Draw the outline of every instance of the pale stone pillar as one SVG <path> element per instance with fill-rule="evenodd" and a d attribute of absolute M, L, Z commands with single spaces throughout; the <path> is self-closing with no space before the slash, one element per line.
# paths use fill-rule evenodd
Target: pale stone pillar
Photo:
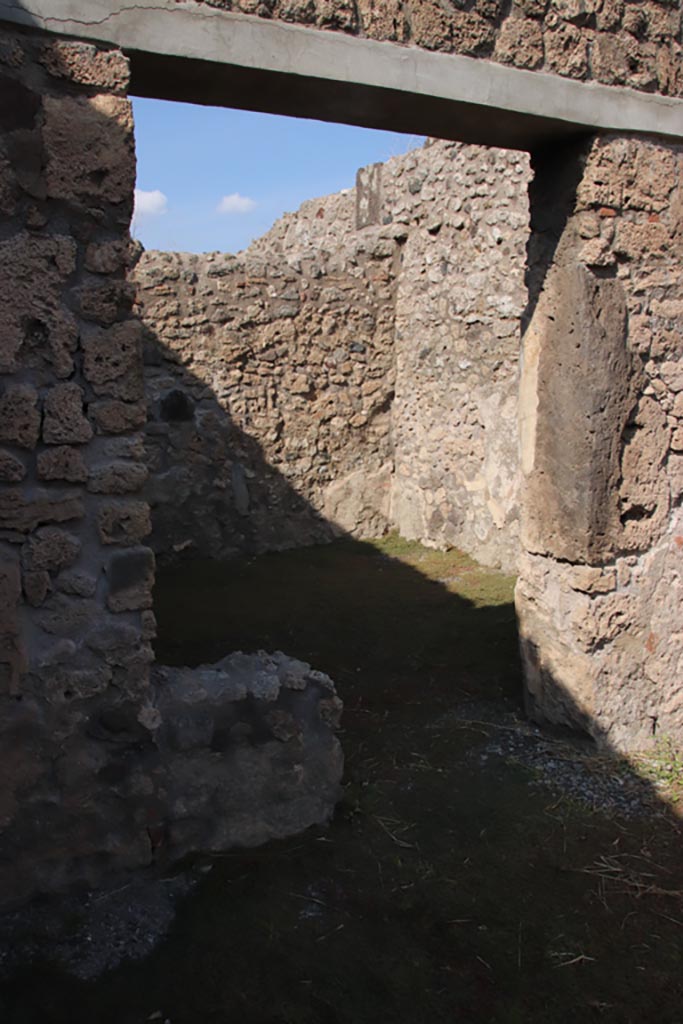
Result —
<path fill-rule="evenodd" d="M 683 147 L 612 135 L 534 156 L 528 279 L 530 297 L 524 332 L 520 404 L 521 461 L 523 478 L 522 564 L 516 597 L 525 670 L 528 708 L 533 717 L 585 728 L 598 739 L 619 749 L 644 747 L 663 735 L 683 741 L 683 360 Z"/>

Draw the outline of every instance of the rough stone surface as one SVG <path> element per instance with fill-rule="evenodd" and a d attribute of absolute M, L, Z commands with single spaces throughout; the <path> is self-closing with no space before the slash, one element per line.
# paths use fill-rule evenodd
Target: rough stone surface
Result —
<path fill-rule="evenodd" d="M 327 821 L 341 792 L 342 754 L 334 733 L 342 706 L 328 677 L 284 655 L 247 655 L 235 653 L 215 665 L 192 670 L 158 669 L 155 742 L 164 756 L 169 808 L 165 829 L 165 856 L 175 859 L 196 850 L 219 851 L 234 846 L 253 846 L 272 838 L 293 834 L 312 823 Z M 329 716 L 329 701 L 335 705 L 337 715 Z"/>
<path fill-rule="evenodd" d="M 11 452 L 4 449 L 0 449 L 0 480 L 4 483 L 16 483 L 21 481 L 26 475 L 27 470 L 23 461 Z"/>
<path fill-rule="evenodd" d="M 148 698 L 151 655 L 149 624 L 143 624 L 143 607 L 150 602 L 151 574 L 140 577 L 136 602 L 115 613 L 108 606 L 107 573 L 113 551 L 126 553 L 126 533 L 120 527 L 114 548 L 99 545 L 95 519 L 104 498 L 85 489 L 91 465 L 95 491 L 124 478 L 141 457 L 107 457 L 107 423 L 94 417 L 92 405 L 117 400 L 115 368 L 98 374 L 101 337 L 129 338 L 125 302 L 116 308 L 116 323 L 104 329 L 85 323 L 80 297 L 97 281 L 125 293 L 125 263 L 95 257 L 116 243 L 127 250 L 134 170 L 130 106 L 126 98 L 127 62 L 119 52 L 18 33 L 5 33 L 15 58 L 2 67 L 0 113 L 0 203 L 4 215 L 0 251 L 0 404 L 0 476 L 0 745 L 3 751 L 3 778 L 0 790 L 0 903 L 64 884 L 72 877 L 95 882 L 114 869 L 149 861 L 149 843 L 136 838 L 119 841 L 120 812 L 106 794 L 102 805 L 95 797 L 104 748 L 90 733 L 103 708 L 126 707 L 133 718 Z M 119 419 L 114 428 L 133 450 L 139 425 Z M 137 399 L 142 392 L 141 367 L 129 356 L 128 370 L 139 375 Z M 103 461 L 117 464 L 108 477 Z"/>
<path fill-rule="evenodd" d="M 403 534 L 439 546 L 457 544 L 484 562 L 514 569 L 517 559 L 516 379 L 519 320 L 523 306 L 523 259 L 528 216 L 526 157 L 435 141 L 423 149 L 359 171 L 356 189 L 308 202 L 238 256 L 143 253 L 136 267 L 140 314 L 146 326 L 145 373 L 150 410 L 147 443 L 153 525 L 152 545 L 159 555 L 195 550 L 214 557 L 325 540 L 340 529 L 361 537 L 377 535 L 396 525 Z"/>
<path fill-rule="evenodd" d="M 129 501 L 108 501 L 101 504 L 97 514 L 98 529 L 101 542 L 106 545 L 117 544 L 134 544 L 143 539 L 150 533 L 151 527 L 148 503 L 143 501 L 131 500 Z"/>
<path fill-rule="evenodd" d="M 87 442 L 91 439 L 93 432 L 92 427 L 84 412 L 84 390 L 75 383 L 58 384 L 48 391 L 44 402 L 43 440 L 49 444 L 71 444 Z"/>
<path fill-rule="evenodd" d="M 30 232 L 18 228 L 16 233 L 0 242 L 0 321 L 3 325 L 0 341 L 0 372 L 12 373 L 21 368 L 30 368 L 36 384 L 70 376 L 73 370 L 73 356 L 77 343 L 77 323 L 64 298 L 64 290 L 75 263 L 76 245 L 74 239 L 62 233 Z M 16 186 L 25 203 L 28 195 L 42 204 L 36 208 L 40 220 L 45 215 L 40 211 L 44 198 L 44 182 L 40 175 L 40 162 L 42 158 L 42 142 L 40 129 L 36 123 L 6 134 L 3 139 L 8 160 L 19 160 Z M 31 215 L 30 209 L 25 209 L 24 219 L 28 221 Z M 43 287 L 35 289 L 35 280 L 43 281 Z"/>
<path fill-rule="evenodd" d="M 339 796 L 343 759 L 335 731 L 340 706 L 330 679 L 307 665 L 279 654 L 235 655 L 195 670 L 158 668 L 141 704 L 113 698 L 104 672 L 85 672 L 58 685 L 71 687 L 70 700 L 79 704 L 85 716 L 77 736 L 64 739 L 66 706 L 55 698 L 41 708 L 37 700 L 24 701 L 12 727 L 4 726 L 5 775 L 0 896 L 4 903 L 76 882 L 94 884 L 104 876 L 112 881 L 137 867 L 160 868 L 196 852 L 218 852 L 234 846 L 251 846 L 290 835 L 329 818 Z M 32 788 L 32 799 L 19 805 L 7 783 Z M 27 855 L 48 826 L 50 839 L 38 858 Z M 102 651 L 115 660 L 117 638 L 103 635 Z M 50 773 L 39 757 L 27 758 L 26 735 L 32 753 L 50 752 Z M 64 789 L 66 806 L 54 807 L 55 786 Z M 59 678 L 60 656 L 56 651 L 53 675 Z"/>
<path fill-rule="evenodd" d="M 37 406 L 38 395 L 35 389 L 26 385 L 9 385 L 0 397 L 0 438 L 5 442 L 14 443 L 21 447 L 31 449 L 35 446 L 39 436 L 41 419 L 39 410 Z"/>
<path fill-rule="evenodd" d="M 130 215 L 135 174 L 131 107 L 127 99 L 101 91 L 93 96 L 44 96 L 44 141 L 48 155 L 45 181 L 47 194 L 50 198 L 66 200 L 77 208 L 83 205 L 101 207 L 105 204 L 123 204 L 118 212 L 124 223 Z M 79 125 L 78 135 L 74 137 L 73 124 Z"/>
<path fill-rule="evenodd" d="M 157 670 L 150 679 L 155 621 L 151 609 L 155 556 L 143 543 L 150 529 L 150 507 L 141 493 L 148 475 L 142 432 L 146 417 L 140 323 L 131 316 L 133 289 L 126 276 L 134 248 L 128 235 L 135 171 L 126 59 L 114 50 L 8 32 L 14 58 L 0 74 L 0 204 L 4 216 L 0 248 L 0 590 L 0 747 L 4 755 L 0 791 L 0 906 L 70 886 L 114 883 L 139 868 L 171 863 L 187 853 L 258 843 L 328 819 L 339 793 L 342 759 L 335 731 L 340 705 L 328 678 L 282 656 L 237 656 L 201 670 Z"/>
<path fill-rule="evenodd" d="M 517 599 L 525 663 L 529 710 L 534 716 L 585 728 L 602 742 L 621 748 L 648 746 L 655 736 L 683 736 L 683 635 L 680 630 L 683 484 L 676 434 L 683 410 L 677 401 L 682 347 L 683 148 L 614 136 L 538 158 L 532 198 L 531 252 L 546 271 L 544 279 L 530 267 L 531 313 L 525 336 L 520 408 L 524 547 Z"/>
<path fill-rule="evenodd" d="M 74 483 L 81 483 L 87 480 L 88 472 L 83 456 L 82 451 L 78 448 L 66 446 L 60 446 L 39 452 L 37 456 L 37 476 L 43 480 L 62 480 Z"/>
<path fill-rule="evenodd" d="M 367 237 L 354 231 L 355 206 L 353 192 L 306 203 L 297 215 L 287 215 L 262 239 L 238 256 L 144 253 L 136 268 L 140 312 L 145 325 L 145 376 L 150 416 L 147 426 L 148 494 L 153 514 L 152 546 L 163 555 L 179 548 L 220 556 L 328 540 L 334 531 L 322 515 L 329 487 L 359 471 L 377 474 L 390 458 L 390 408 L 393 389 L 393 298 L 395 283 L 391 266 L 398 253 L 393 240 L 378 247 L 376 229 Z M 385 531 L 389 521 L 375 508 L 372 525 L 362 518 L 340 524 L 361 536 Z"/>

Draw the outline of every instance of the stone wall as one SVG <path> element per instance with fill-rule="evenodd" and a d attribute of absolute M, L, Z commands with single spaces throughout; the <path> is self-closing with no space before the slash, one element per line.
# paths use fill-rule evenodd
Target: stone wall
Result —
<path fill-rule="evenodd" d="M 0 820 L 4 835 L 0 900 L 14 884 L 21 894 L 25 884 L 23 858 L 30 860 L 36 846 L 41 858 L 54 859 L 56 873 L 69 870 L 59 857 L 61 848 L 68 846 L 73 862 L 86 861 L 96 852 L 104 830 L 111 834 L 119 817 L 120 794 L 102 791 L 96 772 L 105 768 L 107 758 L 94 757 L 92 728 L 107 734 L 106 717 L 118 714 L 135 723 L 137 712 L 146 703 L 154 622 L 151 611 L 152 552 L 143 544 L 149 529 L 149 508 L 136 492 L 146 475 L 141 430 L 145 417 L 139 325 L 130 314 L 134 291 L 126 280 L 128 227 L 135 176 L 132 111 L 127 97 L 128 66 L 121 54 L 65 42 L 4 33 L 0 52 L 0 194 L 4 222 L 0 245 L 1 392 L 0 392 L 0 493 L 2 650 L 0 654 L 0 716 L 4 768 Z M 139 860 L 144 837 L 122 832 L 118 855 L 121 863 Z M 38 884 L 53 871 L 52 863 L 32 864 Z M 71 804 L 60 806 L 66 788 Z"/>
<path fill-rule="evenodd" d="M 599 739 L 619 748 L 646 746 L 653 738 L 683 735 L 683 635 L 681 631 L 683 536 L 683 329 L 683 147 L 612 136 L 582 147 L 565 147 L 536 157 L 536 183 L 532 190 L 531 315 L 524 342 L 524 368 L 521 392 L 521 444 L 524 479 L 523 555 L 517 600 L 525 656 L 529 708 L 535 716 L 586 728 Z"/>
<path fill-rule="evenodd" d="M 202 0 L 211 6 L 383 40 L 415 45 L 423 48 L 487 59 L 533 71 L 542 71 L 585 81 L 591 81 L 678 96 L 683 95 L 680 0 L 474 0 Z"/>
<path fill-rule="evenodd" d="M 143 253 L 136 267 L 140 314 L 147 328 L 146 375 L 150 412 L 147 432 L 153 529 L 152 542 L 158 554 L 194 550 L 217 557 L 325 540 L 339 527 L 357 536 L 377 536 L 391 526 L 431 544 L 460 546 L 485 562 L 515 568 L 517 548 L 516 392 L 519 320 L 524 304 L 523 269 L 527 222 L 528 162 L 522 155 L 435 142 L 421 150 L 360 171 L 356 190 L 308 202 L 238 256 Z"/>
<path fill-rule="evenodd" d="M 337 798 L 342 759 L 334 731 L 339 708 L 329 679 L 281 656 L 256 656 L 192 672 L 150 675 L 154 618 L 151 610 L 155 555 L 144 542 L 150 530 L 150 511 L 141 491 L 147 477 L 142 429 L 146 421 L 141 326 L 131 311 L 135 291 L 127 278 L 135 164 L 127 62 L 120 52 L 28 34 L 5 32 L 0 40 L 0 519 L 0 905 L 75 882 L 95 884 L 132 869 L 233 842 L 247 844 L 293 832 L 329 816 Z M 202 801 L 196 797 L 196 785 L 207 782 Z"/>
<path fill-rule="evenodd" d="M 136 269 L 140 313 L 146 326 L 146 379 L 150 410 L 147 445 L 151 473 L 148 491 L 153 510 L 153 544 L 160 554 L 184 549 L 222 558 L 240 552 L 282 548 L 331 539 L 334 524 L 360 535 L 380 535 L 388 525 L 390 469 L 390 407 L 393 394 L 393 318 L 397 246 L 389 234 L 374 230 L 359 239 L 354 233 L 355 199 L 352 192 L 304 204 L 298 215 L 285 217 L 271 232 L 240 256 L 143 253 Z"/>
<path fill-rule="evenodd" d="M 145 543 L 150 526 L 142 429 L 146 421 L 140 325 L 132 313 L 133 290 L 127 279 L 134 159 L 126 61 L 117 51 L 7 31 L 0 41 L 0 560 L 0 905 L 75 882 L 92 884 L 202 848 L 261 841 L 327 818 L 337 797 L 342 758 L 334 734 L 340 706 L 327 677 L 281 655 L 237 656 L 212 667 L 151 673 L 153 550 Z M 530 710 L 535 716 L 582 727 L 618 749 L 683 737 L 681 591 L 683 460 L 682 364 L 683 148 L 615 136 L 535 155 L 521 404 L 523 551 L 517 597 Z M 358 431 L 373 444 L 379 472 L 391 424 L 374 382 L 387 380 L 386 367 L 345 358 L 388 345 L 388 325 L 372 316 L 396 292 L 396 323 L 427 325 L 430 354 L 442 340 L 436 317 L 445 241 L 461 213 L 452 206 L 440 225 L 430 220 L 411 158 L 404 166 L 406 186 L 388 206 L 391 179 L 372 171 L 356 196 L 360 230 L 340 264 L 333 254 L 320 274 L 305 260 L 271 281 L 272 255 L 253 255 L 269 276 L 245 283 L 251 303 L 262 350 L 276 355 L 252 365 L 279 364 L 287 404 L 315 400 L 307 382 L 289 381 L 288 351 L 303 353 L 304 337 L 280 334 L 297 317 L 329 337 L 325 381 L 335 409 L 345 388 Z M 601 33 L 618 48 L 635 39 L 631 84 L 675 91 L 665 67 L 678 44 L 666 21 L 680 16 L 680 4 L 591 3 L 561 6 L 566 15 L 551 27 L 560 5 L 525 5 L 537 13 L 548 67 L 548 31 L 567 41 L 558 71 L 572 72 L 571 56 L 585 39 L 593 62 Z M 178 426 L 223 407 L 210 381 L 186 398 L 159 384 L 158 455 L 165 458 Z M 423 4 L 412 9 L 412 40 L 422 45 L 433 15 L 433 46 L 462 49 L 455 27 L 489 21 L 475 3 L 463 7 Z M 453 337 L 471 348 L 484 335 L 483 361 L 508 314 L 502 306 L 469 323 L 454 316 Z M 157 382 L 199 372 L 155 336 L 145 342 Z M 250 510 L 248 458 L 237 449 L 230 476 L 236 516 Z M 427 266 L 423 310 L 401 309 L 401 261 L 410 275 Z M 335 237 L 338 220 L 320 229 L 313 204 L 308 228 L 291 218 L 267 244 L 304 230 Z M 305 5 L 303 18 L 341 27 L 342 5 Z M 482 204 L 474 203 L 483 259 L 498 244 Z M 353 339 L 345 334 L 344 295 L 362 299 Z M 268 420 L 273 391 L 252 382 L 255 413 Z M 326 461 L 297 439 L 290 462 L 323 466 Z M 505 157 L 498 194 L 525 171 Z M 445 148 L 436 159 L 459 161 L 473 158 L 467 150 Z M 493 4 L 494 49 L 517 8 L 500 23 Z M 649 60 L 663 69 L 661 80 L 637 78 Z M 269 320 L 271 287 L 283 308 Z M 338 467 L 348 481 L 353 466 L 339 454 Z M 613 33 L 598 21 L 613 11 Z M 253 409 L 242 409 L 245 436 Z M 376 6 L 379 27 L 389 8 Z M 298 303 L 288 285 L 302 286 Z"/>

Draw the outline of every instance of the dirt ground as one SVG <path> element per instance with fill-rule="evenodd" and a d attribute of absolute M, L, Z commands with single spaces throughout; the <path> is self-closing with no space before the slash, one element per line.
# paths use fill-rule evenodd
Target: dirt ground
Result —
<path fill-rule="evenodd" d="M 164 1024 L 423 1024 L 607 1022 L 683 1023 L 683 867 L 676 801 L 680 760 L 666 744 L 656 757 L 628 764 L 599 756 L 585 740 L 541 731 L 524 721 L 511 579 L 478 567 L 459 552 L 438 553 L 391 537 L 372 544 L 348 541 L 223 565 L 192 562 L 160 572 L 155 598 L 159 622 L 158 659 L 171 664 L 210 663 L 231 650 L 281 649 L 332 675 L 346 706 L 341 737 L 346 756 L 345 796 L 331 825 L 283 844 L 221 856 L 181 907 L 168 936 L 147 959 L 123 965 L 94 982 L 79 981 L 47 962 L 26 967 L 5 983 L 0 994 L 2 1024 Z"/>

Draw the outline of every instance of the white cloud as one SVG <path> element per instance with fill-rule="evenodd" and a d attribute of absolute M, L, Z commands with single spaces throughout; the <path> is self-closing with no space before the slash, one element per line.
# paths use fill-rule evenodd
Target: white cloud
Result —
<path fill-rule="evenodd" d="M 148 216 L 158 216 L 166 213 L 168 208 L 168 200 L 166 195 L 159 190 L 143 191 L 145 190 L 135 189 L 135 195 L 134 218 L 137 219 Z"/>
<path fill-rule="evenodd" d="M 245 214 L 254 210 L 257 204 L 253 199 L 243 196 L 237 192 L 223 197 L 220 201 L 217 207 L 217 212 L 223 214 Z"/>

